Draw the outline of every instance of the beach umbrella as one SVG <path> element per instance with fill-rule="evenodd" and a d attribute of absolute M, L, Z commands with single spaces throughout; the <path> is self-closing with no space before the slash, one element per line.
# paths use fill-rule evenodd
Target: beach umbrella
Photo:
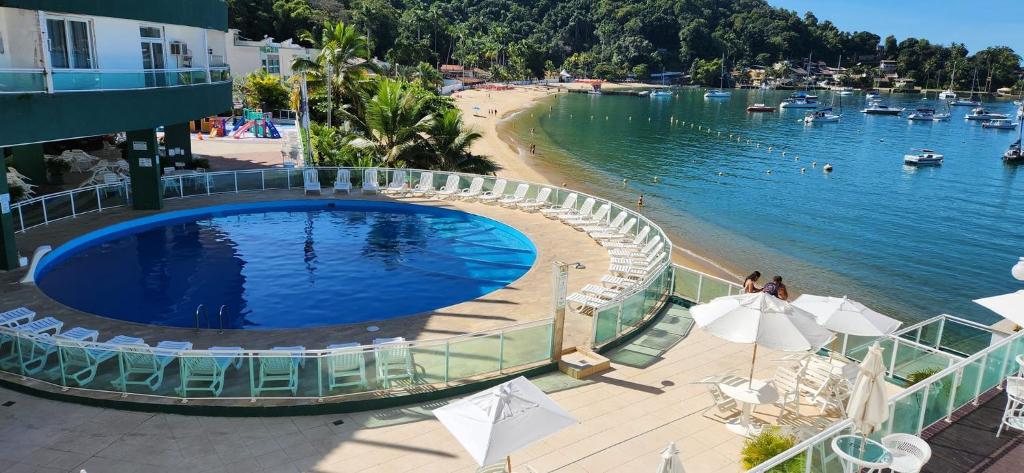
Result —
<path fill-rule="evenodd" d="M 577 420 L 553 401 L 523 376 L 454 402 L 432 412 L 480 466 L 492 465 L 505 459 L 511 472 L 511 453 L 547 437 L 569 426 L 576 424 Z"/>
<path fill-rule="evenodd" d="M 716 336 L 735 343 L 754 343 L 750 374 L 752 380 L 758 345 L 762 345 L 770 349 L 791 352 L 799 352 L 817 349 L 830 342 L 834 336 L 831 332 L 817 324 L 813 315 L 787 302 L 766 293 L 754 293 L 719 297 L 705 304 L 695 306 L 690 310 L 691 315 L 698 326 Z"/>
<path fill-rule="evenodd" d="M 1024 326 L 1024 290 L 1018 290 L 1018 291 L 1002 295 L 978 299 L 973 301 L 991 310 L 1004 318 L 1009 320 L 1020 326 Z"/>
<path fill-rule="evenodd" d="M 834 332 L 844 334 L 843 352 L 845 352 L 846 339 L 849 335 L 869 337 L 878 337 L 890 334 L 900 327 L 901 322 L 877 312 L 856 301 L 851 300 L 846 297 L 835 297 L 811 295 L 804 294 L 797 298 L 792 304 L 814 315 L 818 324 Z"/>
<path fill-rule="evenodd" d="M 661 453 L 661 461 L 655 473 L 685 473 L 682 463 L 679 456 L 679 451 L 676 447 L 674 442 L 670 442 L 666 448 Z"/>
<path fill-rule="evenodd" d="M 889 412 L 885 387 L 885 372 L 882 349 L 879 342 L 875 342 L 869 349 L 860 367 L 847 407 L 847 415 L 864 438 L 881 428 L 883 423 L 888 419 Z"/>

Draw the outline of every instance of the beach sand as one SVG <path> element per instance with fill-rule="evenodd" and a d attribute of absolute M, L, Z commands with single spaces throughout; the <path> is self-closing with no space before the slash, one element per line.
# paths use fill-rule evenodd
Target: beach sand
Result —
<path fill-rule="evenodd" d="M 576 187 L 586 190 L 592 187 L 582 183 L 574 183 L 572 178 L 561 174 L 556 170 L 531 158 L 525 149 L 521 149 L 510 136 L 503 134 L 500 129 L 501 122 L 520 112 L 528 109 L 544 99 L 560 93 L 568 93 L 567 89 L 590 89 L 590 84 L 573 83 L 557 86 L 519 86 L 509 90 L 486 90 L 478 89 L 461 91 L 452 95 L 456 105 L 463 113 L 464 122 L 481 133 L 483 137 L 475 143 L 473 151 L 490 157 L 502 167 L 498 175 L 529 181 Z M 736 266 L 723 261 L 713 261 L 689 249 L 696 246 L 684 241 L 677 235 L 671 235 L 674 247 L 673 260 L 678 264 L 730 281 L 738 281 Z M 606 83 L 601 87 L 606 90 L 621 88 L 638 88 L 636 84 L 614 84 Z M 496 114 L 490 114 L 487 110 L 496 110 Z"/>

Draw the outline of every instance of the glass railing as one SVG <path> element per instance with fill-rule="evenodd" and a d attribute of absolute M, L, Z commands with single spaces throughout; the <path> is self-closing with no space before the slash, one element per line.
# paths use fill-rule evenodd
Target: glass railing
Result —
<path fill-rule="evenodd" d="M 893 433 L 905 433 L 920 436 L 923 431 L 937 422 L 950 420 L 953 413 L 970 404 L 977 405 L 981 396 L 992 389 L 998 387 L 1008 377 L 1017 373 L 1020 368 L 1014 358 L 1024 353 L 1024 330 L 999 339 L 968 357 L 959 360 L 889 399 L 889 418 L 880 430 L 870 437 L 876 440 Z M 828 473 L 845 471 L 831 448 L 831 441 L 835 436 L 853 433 L 852 421 L 845 420 L 835 424 L 768 461 L 748 471 L 754 473 L 781 471 L 781 467 L 791 461 L 804 461 L 804 472 Z"/>
<path fill-rule="evenodd" d="M 553 330 L 553 319 L 544 319 L 490 331 L 447 338 L 330 349 L 258 350 L 233 349 L 213 350 L 193 350 L 186 346 L 151 346 L 132 343 L 104 343 L 63 338 L 59 335 L 26 333 L 0 326 L 0 371 L 69 389 L 185 399 L 317 398 L 326 400 L 370 393 L 377 395 L 398 396 L 419 392 L 428 385 L 437 388 L 502 376 L 550 362 Z"/>
<path fill-rule="evenodd" d="M 40 69 L 10 69 L 0 68 L 0 94 L 5 93 L 37 93 L 46 92 L 46 87 L 44 70 Z"/>

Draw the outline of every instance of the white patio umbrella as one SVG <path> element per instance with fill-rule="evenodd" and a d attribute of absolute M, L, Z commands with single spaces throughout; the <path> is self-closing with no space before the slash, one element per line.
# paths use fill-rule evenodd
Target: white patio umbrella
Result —
<path fill-rule="evenodd" d="M 466 450 L 480 466 L 491 465 L 505 459 L 511 471 L 510 455 L 515 451 L 549 436 L 578 422 L 574 417 L 560 407 L 523 376 L 436 409 L 432 412 Z"/>
<path fill-rule="evenodd" d="M 1024 290 L 1018 290 L 1018 291 L 1006 294 L 973 300 L 973 301 L 991 310 L 1004 318 L 1009 320 L 1020 326 L 1024 326 Z"/>
<path fill-rule="evenodd" d="M 818 324 L 834 332 L 844 334 L 844 339 L 842 351 L 845 351 L 846 339 L 848 335 L 871 337 L 878 337 L 890 334 L 900 328 L 901 322 L 877 312 L 856 301 L 851 300 L 845 297 L 835 297 L 811 295 L 804 294 L 797 298 L 792 304 L 814 315 Z"/>
<path fill-rule="evenodd" d="M 807 351 L 820 348 L 832 340 L 834 334 L 817 324 L 813 315 L 787 302 L 765 293 L 752 293 L 717 298 L 706 304 L 694 306 L 690 311 L 693 318 L 698 326 L 718 337 L 736 343 L 754 343 L 754 349 L 751 364 L 750 377 L 752 381 L 758 345 L 762 345 L 770 349 L 791 352 Z"/>
<path fill-rule="evenodd" d="M 847 415 L 864 437 L 878 430 L 888 418 L 889 412 L 885 387 L 885 370 L 882 349 L 879 342 L 875 342 L 869 349 L 867 354 L 860 366 L 860 370 L 855 382 L 847 407 Z"/>
<path fill-rule="evenodd" d="M 661 461 L 655 473 L 685 473 L 682 463 L 679 457 L 679 451 L 676 447 L 674 442 L 670 442 L 666 448 L 661 453 Z"/>

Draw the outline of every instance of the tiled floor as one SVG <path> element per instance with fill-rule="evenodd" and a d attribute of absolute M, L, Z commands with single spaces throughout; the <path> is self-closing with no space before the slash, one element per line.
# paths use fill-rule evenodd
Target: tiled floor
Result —
<path fill-rule="evenodd" d="M 15 404 L 0 408 L 0 472 L 26 472 L 35 471 L 107 473 L 126 472 L 451 472 L 473 473 L 477 467 L 452 436 L 428 412 L 444 403 L 351 414 L 298 417 L 248 418 L 201 417 L 116 411 L 51 401 L 0 389 L 0 404 L 12 400 Z M 554 400 L 577 417 L 580 423 L 512 456 L 517 473 L 525 464 L 540 472 L 654 472 L 660 450 L 671 440 L 679 446 L 688 473 L 740 471 L 739 452 L 744 440 L 728 431 L 720 418 L 707 408 L 713 403 L 703 387 L 689 383 L 709 375 L 735 371 L 745 375 L 751 346 L 727 343 L 698 329 L 686 330 L 689 320 L 686 309 L 675 306 L 654 328 L 611 356 L 629 362 L 581 383 L 557 374 L 535 380 Z M 755 376 L 770 379 L 782 354 L 760 349 Z M 818 409 L 804 405 L 805 419 L 783 418 L 785 424 L 810 425 L 829 420 L 812 416 Z M 777 409 L 764 405 L 754 412 L 759 420 L 775 423 Z M 666 332 L 684 336 L 671 344 Z"/>

